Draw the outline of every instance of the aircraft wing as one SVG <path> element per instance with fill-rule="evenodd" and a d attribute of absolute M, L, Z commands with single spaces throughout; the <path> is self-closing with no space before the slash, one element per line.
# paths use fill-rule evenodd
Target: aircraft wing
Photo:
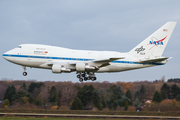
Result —
<path fill-rule="evenodd" d="M 114 61 L 120 59 L 124 59 L 126 57 L 120 57 L 116 58 L 112 58 L 104 59 L 93 60 L 92 63 L 93 64 L 99 67 L 99 68 L 102 67 L 110 65 L 110 63 L 108 62 Z"/>
<path fill-rule="evenodd" d="M 58 64 L 65 65 L 63 64 L 75 65 L 76 63 L 63 62 L 49 62 L 44 64 L 48 64 L 46 65 L 51 66 L 54 64 Z"/>
<path fill-rule="evenodd" d="M 159 58 L 155 59 L 145 60 L 137 62 L 138 63 L 152 63 L 159 62 L 169 59 L 169 57 L 165 57 L 163 58 Z"/>
<path fill-rule="evenodd" d="M 119 59 L 123 59 L 126 57 L 117 57 L 119 58 L 114 58 L 102 59 L 98 59 L 90 61 L 87 62 L 91 65 L 92 65 L 100 67 L 104 67 L 105 66 L 110 65 L 109 62 L 114 61 Z M 54 64 L 68 64 L 72 66 L 75 66 L 77 64 L 75 62 L 69 63 L 64 63 L 54 62 L 50 62 L 46 64 L 49 66 L 52 66 Z"/>
<path fill-rule="evenodd" d="M 109 64 L 109 62 L 114 61 L 120 59 L 124 59 L 126 57 L 120 57 L 118 58 L 114 58 L 102 59 L 98 59 L 87 62 L 93 64 L 94 64 L 98 65 L 97 64 L 101 65 L 102 64 Z M 68 64 L 74 65 L 77 63 L 70 63 Z"/>

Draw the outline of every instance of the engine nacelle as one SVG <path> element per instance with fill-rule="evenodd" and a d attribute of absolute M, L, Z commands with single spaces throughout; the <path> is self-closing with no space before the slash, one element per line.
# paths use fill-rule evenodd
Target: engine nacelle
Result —
<path fill-rule="evenodd" d="M 76 66 L 76 71 L 79 72 L 92 71 L 99 69 L 98 68 L 94 66 L 88 65 L 87 65 L 84 63 L 77 63 Z"/>
<path fill-rule="evenodd" d="M 55 73 L 67 72 L 71 72 L 71 69 L 63 67 L 59 64 L 53 64 L 52 68 L 52 72 Z"/>
<path fill-rule="evenodd" d="M 61 65 L 59 64 L 53 64 L 52 68 L 52 72 L 55 73 L 61 73 Z"/>
<path fill-rule="evenodd" d="M 76 71 L 79 72 L 85 72 L 85 63 L 76 63 Z"/>

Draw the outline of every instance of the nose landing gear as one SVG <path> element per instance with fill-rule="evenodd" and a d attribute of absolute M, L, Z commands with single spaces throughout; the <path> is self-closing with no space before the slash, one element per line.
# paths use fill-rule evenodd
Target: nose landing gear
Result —
<path fill-rule="evenodd" d="M 22 66 L 24 70 L 23 75 L 23 76 L 27 76 L 27 74 L 26 69 L 27 71 L 26 66 Z"/>
<path fill-rule="evenodd" d="M 27 76 L 27 72 L 23 72 L 23 76 Z"/>

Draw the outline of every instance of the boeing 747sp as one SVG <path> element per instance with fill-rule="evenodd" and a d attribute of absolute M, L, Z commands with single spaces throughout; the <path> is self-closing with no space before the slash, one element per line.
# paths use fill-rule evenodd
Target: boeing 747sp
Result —
<path fill-rule="evenodd" d="M 123 53 L 111 51 L 97 51 L 81 50 L 77 50 L 65 48 L 46 45 L 30 44 L 22 44 L 15 48 L 3 54 L 3 57 L 7 60 L 11 62 L 22 66 L 24 69 L 23 75 L 27 76 L 26 67 L 40 68 L 45 69 L 51 69 L 53 73 L 67 73 L 76 72 L 80 82 L 88 80 L 92 80 L 92 81 L 96 80 L 95 73 L 110 72 L 118 72 L 130 70 L 143 68 L 161 65 L 165 64 L 170 57 L 162 57 L 163 52 L 166 46 L 175 27 L 176 22 L 168 22 L 160 28 L 135 47 L 130 51 L 126 53 Z"/>

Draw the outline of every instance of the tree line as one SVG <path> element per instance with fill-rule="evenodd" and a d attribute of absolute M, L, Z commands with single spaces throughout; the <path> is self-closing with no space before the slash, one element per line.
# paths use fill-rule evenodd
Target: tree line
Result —
<path fill-rule="evenodd" d="M 167 82 L 171 82 L 180 83 L 180 78 L 170 78 L 172 79 L 168 79 Z"/>
<path fill-rule="evenodd" d="M 131 106 L 137 107 L 145 105 L 147 100 L 151 100 L 155 103 L 161 103 L 162 101 L 167 99 L 172 100 L 180 101 L 180 84 L 176 83 L 171 83 L 167 82 L 167 83 L 162 80 L 158 81 L 151 82 L 147 81 L 123 82 L 119 81 L 115 83 L 112 83 L 105 81 L 101 83 L 97 82 L 82 83 L 64 82 L 59 82 L 49 81 L 41 82 L 19 81 L 0 81 L 0 98 L 6 100 L 4 103 L 4 106 L 10 106 L 16 108 L 24 106 L 28 106 L 26 105 L 30 103 L 30 107 L 34 106 L 37 108 L 50 109 L 55 106 L 56 109 L 61 109 L 62 106 L 66 106 L 68 109 L 75 110 L 79 110 L 95 108 L 99 110 L 107 109 L 112 110 L 118 110 L 120 106 L 123 110 L 127 110 Z"/>

